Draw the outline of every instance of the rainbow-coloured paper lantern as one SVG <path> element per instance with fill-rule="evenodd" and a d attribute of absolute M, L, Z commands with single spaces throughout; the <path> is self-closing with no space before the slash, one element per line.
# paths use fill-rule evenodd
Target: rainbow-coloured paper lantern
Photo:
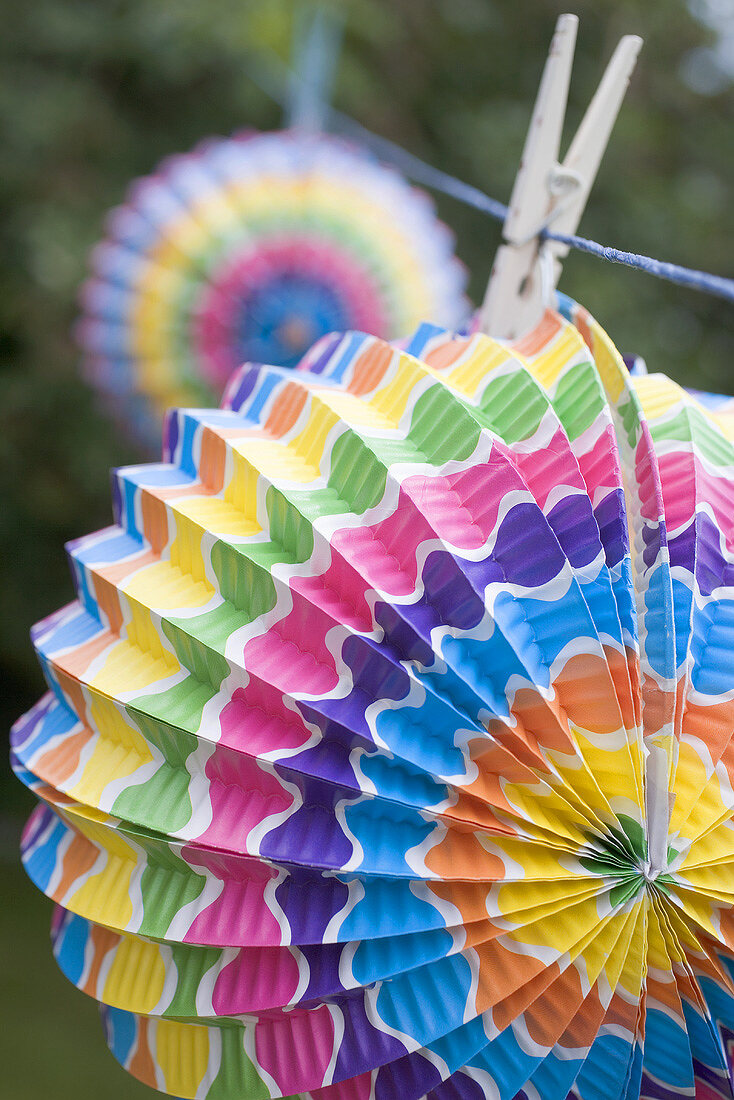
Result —
<path fill-rule="evenodd" d="M 155 173 L 134 183 L 124 204 L 110 213 L 105 240 L 92 252 L 92 274 L 82 290 L 83 315 L 77 329 L 87 375 L 105 396 L 119 420 L 148 441 L 160 439 L 160 418 L 169 405 L 217 402 L 232 372 L 249 359 L 292 368 L 319 336 L 354 327 L 390 339 L 406 335 L 428 316 L 451 327 L 467 316 L 464 267 L 454 258 L 452 235 L 437 219 L 430 198 L 363 150 L 332 137 L 289 131 L 265 134 L 248 133 L 203 142 L 190 153 L 165 159 Z"/>
<path fill-rule="evenodd" d="M 126 1069 L 162 1092 L 198 1099 L 301 1097 L 307 1100 L 611 1100 L 733 1097 L 731 1046 L 734 1022 L 734 448 L 703 409 L 663 375 L 632 379 L 610 340 L 584 310 L 566 301 L 515 347 L 423 325 L 404 351 L 356 331 L 324 339 L 297 370 L 248 366 L 232 379 L 220 410 L 176 410 L 166 421 L 164 463 L 115 471 L 113 527 L 69 545 L 78 597 L 33 633 L 50 692 L 13 730 L 14 767 L 41 800 L 24 833 L 24 861 L 31 878 L 57 904 L 53 943 L 61 969 L 101 1004 L 110 1048 Z"/>

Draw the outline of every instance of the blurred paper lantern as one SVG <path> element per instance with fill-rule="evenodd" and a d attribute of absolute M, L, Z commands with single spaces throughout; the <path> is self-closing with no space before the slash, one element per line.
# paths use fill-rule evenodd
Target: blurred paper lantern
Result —
<path fill-rule="evenodd" d="M 359 332 L 325 338 L 296 372 L 248 366 L 233 378 L 220 411 L 177 410 L 166 421 L 164 463 L 115 471 L 115 526 L 69 545 L 78 598 L 33 633 L 51 691 L 12 733 L 15 769 L 42 801 L 26 828 L 23 857 L 32 880 L 58 904 L 53 929 L 56 957 L 70 980 L 101 1001 L 109 1045 L 124 1067 L 159 1090 L 190 1098 L 309 1096 L 317 1100 L 535 1098 L 732 1097 L 729 1045 L 734 1027 L 734 830 L 732 826 L 734 750 L 734 450 L 703 410 L 663 375 L 632 379 L 612 344 L 586 312 L 565 301 L 566 319 L 549 311 L 537 331 L 513 347 L 424 324 L 404 351 Z"/>
<path fill-rule="evenodd" d="M 106 239 L 92 252 L 92 274 L 82 291 L 83 316 L 77 329 L 87 375 L 107 399 L 118 419 L 147 441 L 158 443 L 161 413 L 174 404 L 217 402 L 231 373 L 249 359 L 292 368 L 320 335 L 353 327 L 390 339 L 408 334 L 420 321 L 432 316 L 448 326 L 459 324 L 467 314 L 464 267 L 454 258 L 452 235 L 436 218 L 432 200 L 360 148 L 320 134 L 286 131 L 206 140 L 189 154 L 168 158 L 154 174 L 133 184 L 125 204 L 110 213 Z"/>

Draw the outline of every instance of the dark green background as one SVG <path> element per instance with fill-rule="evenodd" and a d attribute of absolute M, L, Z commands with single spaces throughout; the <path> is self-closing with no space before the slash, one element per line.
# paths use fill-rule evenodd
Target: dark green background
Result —
<path fill-rule="evenodd" d="M 0 566 L 3 729 L 42 692 L 42 682 L 27 638 L 30 624 L 72 598 L 62 543 L 109 522 L 108 468 L 142 457 L 95 408 L 93 396 L 77 376 L 77 357 L 70 333 L 88 250 L 101 233 L 105 210 L 121 200 L 129 181 L 169 153 L 186 150 L 207 134 L 224 134 L 243 126 L 278 127 L 282 114 L 247 77 L 253 58 L 289 58 L 295 5 L 278 0 L 37 0 L 4 5 L 2 23 L 0 230 Z M 568 119 L 574 129 L 617 39 L 626 31 L 642 34 L 646 44 L 580 230 L 598 240 L 722 274 L 732 274 L 732 191 L 734 101 L 730 82 L 715 63 L 716 36 L 682 0 L 583 0 L 572 7 L 582 17 Z M 502 200 L 508 198 L 555 17 L 567 5 L 537 0 L 356 0 L 338 5 L 346 15 L 346 35 L 334 92 L 334 103 L 372 129 Z M 70 988 L 52 964 L 47 937 L 50 904 L 30 888 L 17 866 L 17 833 L 30 801 L 4 771 L 0 785 L 0 856 L 4 886 L 0 930 L 2 1008 L 0 1094 L 6 1100 L 121 1098 L 152 1095 L 121 1072 L 106 1051 L 93 1004 Z M 566 263 L 561 286 L 596 313 L 623 352 L 640 351 L 651 367 L 711 390 L 734 391 L 732 306 L 576 253 Z M 457 235 L 457 250 L 470 269 L 472 297 L 480 300 L 500 233 L 495 223 L 447 198 L 438 207 Z"/>

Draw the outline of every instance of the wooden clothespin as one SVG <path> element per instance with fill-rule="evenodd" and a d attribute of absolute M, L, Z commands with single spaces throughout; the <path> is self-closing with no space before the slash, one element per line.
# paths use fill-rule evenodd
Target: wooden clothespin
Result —
<path fill-rule="evenodd" d="M 561 165 L 559 156 L 578 22 L 577 16 L 566 14 L 559 16 L 542 78 L 502 234 L 506 242 L 497 252 L 480 316 L 480 330 L 498 339 L 516 339 L 533 329 L 551 302 L 569 246 L 539 238 L 545 227 L 565 235 L 574 234 L 582 215 L 634 67 L 643 39 L 633 35 L 622 37 Z"/>

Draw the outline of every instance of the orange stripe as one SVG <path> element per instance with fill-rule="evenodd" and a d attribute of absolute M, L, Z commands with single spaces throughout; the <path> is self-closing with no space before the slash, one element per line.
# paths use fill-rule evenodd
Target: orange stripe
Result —
<path fill-rule="evenodd" d="M 434 369 L 440 371 L 444 370 L 452 366 L 456 361 L 465 351 L 469 345 L 470 339 L 455 339 L 423 355 L 423 361 Z"/>
<path fill-rule="evenodd" d="M 152 1087 L 156 1087 L 156 1080 L 155 1067 L 148 1040 L 149 1020 L 144 1017 L 137 1017 L 138 1027 L 138 1033 L 136 1051 L 129 1063 L 129 1070 L 135 1077 Z"/>
<path fill-rule="evenodd" d="M 563 320 L 551 310 L 547 310 L 539 324 L 526 336 L 512 344 L 513 350 L 524 356 L 532 357 L 544 350 L 561 329 Z"/>
<path fill-rule="evenodd" d="M 504 1030 L 523 1015 L 529 1005 L 545 992 L 548 988 L 559 976 L 558 963 L 553 963 L 537 973 L 533 977 L 503 999 L 493 1009 L 493 1021 L 500 1030 Z"/>
<path fill-rule="evenodd" d="M 52 663 L 55 668 L 79 680 L 94 659 L 108 647 L 110 643 L 116 641 L 116 637 L 107 630 L 103 630 L 99 635 L 57 658 L 52 657 Z"/>
<path fill-rule="evenodd" d="M 265 433 L 279 439 L 294 426 L 305 405 L 308 396 L 306 390 L 295 383 L 288 383 L 278 394 L 275 400 L 271 411 L 264 426 Z"/>
<path fill-rule="evenodd" d="M 594 339 L 590 324 L 591 319 L 588 313 L 580 307 L 574 311 L 574 324 L 589 349 L 593 355 L 594 347 Z"/>
<path fill-rule="evenodd" d="M 110 930 L 96 924 L 92 923 L 90 927 L 90 937 L 92 945 L 92 958 L 89 973 L 82 987 L 82 991 L 91 996 L 97 997 L 103 991 L 96 989 L 102 965 L 108 952 L 121 942 L 121 937 Z"/>
<path fill-rule="evenodd" d="M 426 854 L 425 864 L 428 869 L 443 879 L 457 878 L 476 879 L 490 881 L 501 881 L 505 876 L 505 868 L 501 859 L 495 855 L 486 851 L 473 831 L 461 832 L 449 829 L 441 841 Z"/>
<path fill-rule="evenodd" d="M 528 955 L 522 955 L 505 947 L 501 941 L 494 941 L 475 949 L 479 962 L 479 978 L 476 996 L 476 1004 L 478 1014 L 494 1007 L 493 1020 L 500 1028 L 508 1026 L 518 1015 L 517 1008 L 507 1011 L 507 1005 L 511 1003 L 510 998 L 522 987 L 526 987 L 539 976 L 552 979 L 558 973 L 556 964 L 547 965 L 541 959 Z M 513 939 L 506 935 L 505 940 L 511 944 Z M 499 1012 L 499 1019 L 495 1014 Z"/>
<path fill-rule="evenodd" d="M 63 858 L 60 880 L 54 891 L 53 897 L 56 901 L 62 899 L 73 883 L 90 870 L 96 861 L 98 853 L 95 847 L 79 834 L 75 834 Z"/>
<path fill-rule="evenodd" d="M 41 758 L 40 765 L 42 773 L 39 777 L 58 786 L 62 786 L 74 772 L 78 766 L 81 753 L 94 734 L 86 727 L 76 733 L 66 737 L 62 743 L 46 751 Z"/>
<path fill-rule="evenodd" d="M 168 538 L 168 523 L 165 505 L 158 495 L 144 489 L 141 493 L 141 506 L 144 535 L 152 547 L 155 554 L 160 555 L 167 544 Z"/>
<path fill-rule="evenodd" d="M 371 392 L 385 375 L 394 354 L 394 349 L 381 342 L 372 345 L 360 356 L 355 365 L 353 376 L 347 391 L 358 396 Z"/>
<path fill-rule="evenodd" d="M 588 1046 L 595 1036 L 604 1013 L 597 999 L 596 1012 L 591 1012 L 593 1001 L 584 1002 L 584 994 L 578 974 L 574 966 L 569 966 L 548 991 L 547 996 L 541 997 L 524 1012 L 523 1021 L 532 1040 L 544 1047 L 553 1047 L 559 1038 L 559 1029 L 563 1028 L 560 1034 L 565 1032 L 565 1022 L 570 1016 L 572 1024 L 575 1018 L 576 1033 L 579 1037 L 579 1046 Z"/>
<path fill-rule="evenodd" d="M 209 492 L 218 493 L 223 489 L 226 459 L 226 445 L 223 438 L 207 427 L 202 431 L 201 446 L 201 456 L 199 466 L 199 477 Z"/>
<path fill-rule="evenodd" d="M 93 566 L 95 574 L 103 578 L 113 585 L 117 585 L 132 572 L 153 563 L 159 559 L 151 549 L 143 549 L 140 553 L 123 560 Z"/>

